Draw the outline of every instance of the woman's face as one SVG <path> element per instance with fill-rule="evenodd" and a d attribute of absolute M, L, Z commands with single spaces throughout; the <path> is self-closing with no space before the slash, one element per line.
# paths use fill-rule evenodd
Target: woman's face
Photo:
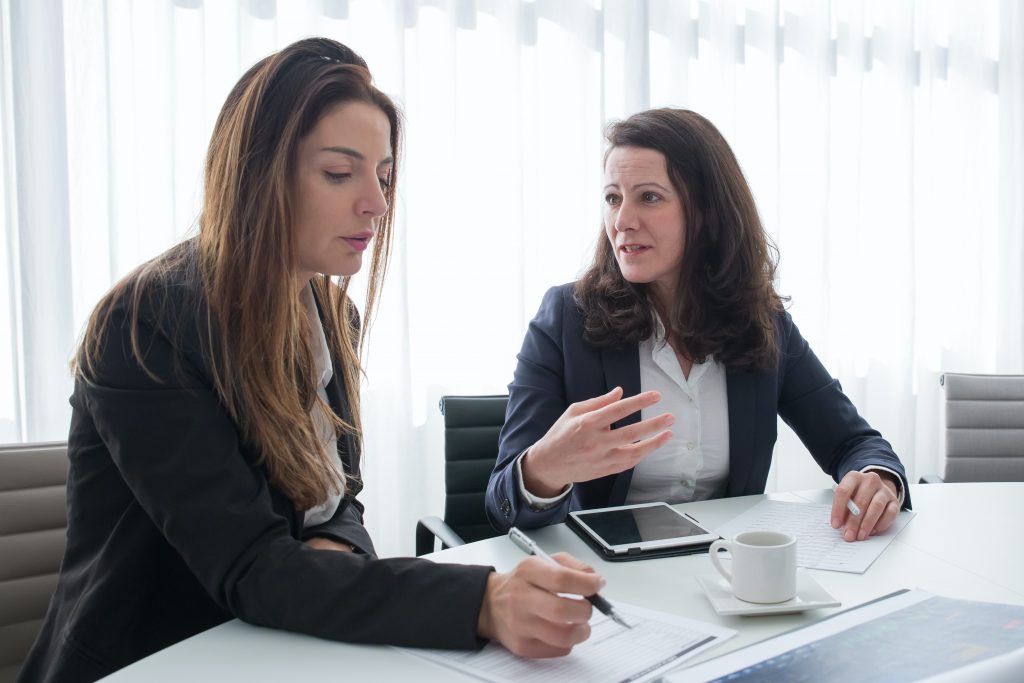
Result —
<path fill-rule="evenodd" d="M 351 276 L 361 268 L 363 255 L 376 231 L 378 220 L 388 209 L 384 193 L 389 180 L 393 161 L 390 140 L 390 123 L 384 112 L 374 105 L 362 102 L 348 102 L 330 109 L 299 144 L 297 174 L 297 210 L 294 231 L 296 270 L 299 283 L 303 284 L 317 273 L 338 276 Z"/>
<path fill-rule="evenodd" d="M 674 292 L 683 254 L 685 235 L 685 221 L 682 201 L 669 178 L 664 155 L 656 150 L 632 147 L 615 147 L 609 152 L 605 166 L 605 200 L 604 227 L 623 277 L 631 283 L 651 283 L 659 296 L 670 296 Z"/>

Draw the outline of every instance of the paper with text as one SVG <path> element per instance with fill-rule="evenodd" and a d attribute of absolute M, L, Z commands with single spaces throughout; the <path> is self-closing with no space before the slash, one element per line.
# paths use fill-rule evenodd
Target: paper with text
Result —
<path fill-rule="evenodd" d="M 856 573 L 864 573 L 916 513 L 908 510 L 901 511 L 892 525 L 885 533 L 873 536 L 863 541 L 847 542 L 843 540 L 841 529 L 833 529 L 830 524 L 831 504 L 798 503 L 770 500 L 764 500 L 715 530 L 724 538 L 731 539 L 740 532 L 750 530 L 770 530 L 787 532 L 797 536 L 797 566 L 817 569 Z"/>
<path fill-rule="evenodd" d="M 540 683 L 550 681 L 586 681 L 594 683 L 640 682 L 650 680 L 690 657 L 735 635 L 734 630 L 678 616 L 615 602 L 615 608 L 634 628 L 623 628 L 595 609 L 591 621 L 591 637 L 564 657 L 548 659 L 526 659 L 515 656 L 493 641 L 479 651 L 403 649 L 410 653 L 487 681 L 515 683 Z"/>

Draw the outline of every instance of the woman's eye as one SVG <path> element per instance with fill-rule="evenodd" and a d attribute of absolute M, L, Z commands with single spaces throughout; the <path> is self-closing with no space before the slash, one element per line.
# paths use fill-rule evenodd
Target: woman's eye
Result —
<path fill-rule="evenodd" d="M 605 202 L 609 205 L 613 206 L 617 205 L 621 202 L 621 198 L 617 195 L 613 194 L 607 194 L 605 197 Z"/>
<path fill-rule="evenodd" d="M 380 186 L 382 190 L 387 191 L 390 187 L 391 184 L 389 178 L 385 177 L 381 177 L 379 180 Z"/>
<path fill-rule="evenodd" d="M 658 201 L 660 198 L 660 196 L 653 192 L 644 192 L 642 195 L 642 200 L 647 203 L 652 203 Z"/>
<path fill-rule="evenodd" d="M 332 182 L 339 183 L 351 177 L 351 173 L 338 173 L 326 171 L 324 173 L 328 180 Z"/>

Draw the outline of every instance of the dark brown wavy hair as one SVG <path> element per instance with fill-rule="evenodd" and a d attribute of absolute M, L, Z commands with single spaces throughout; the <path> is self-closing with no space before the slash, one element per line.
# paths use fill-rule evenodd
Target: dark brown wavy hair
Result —
<path fill-rule="evenodd" d="M 364 60 L 349 48 L 332 40 L 312 37 L 295 43 L 251 66 L 230 92 L 214 126 L 205 165 L 204 196 L 197 239 L 172 249 L 128 275 L 105 296 L 90 319 L 75 362 L 76 374 L 88 380 L 96 375 L 105 331 L 113 306 L 124 300 L 131 323 L 132 350 L 140 366 L 145 355 L 139 344 L 139 309 L 176 270 L 192 269 L 206 304 L 208 336 L 201 341 L 210 362 L 213 385 L 247 445 L 254 448 L 271 481 L 301 508 L 309 508 L 347 485 L 346 476 L 335 469 L 335 455 L 324 448 L 310 413 L 316 407 L 341 431 L 360 438 L 359 387 L 361 366 L 357 350 L 366 333 L 387 266 L 391 244 L 401 131 L 400 113 L 390 99 L 373 85 Z M 294 231 L 298 147 L 326 113 L 339 104 L 359 101 L 377 106 L 390 121 L 390 145 L 394 161 L 384 194 L 389 209 L 378 219 L 370 260 L 361 333 L 355 308 L 347 294 L 350 279 L 316 275 L 311 282 L 320 302 L 325 336 L 339 366 L 352 421 L 341 421 L 318 395 L 313 376 L 312 332 L 295 288 Z"/>
<path fill-rule="evenodd" d="M 675 291 L 675 306 L 670 310 L 659 310 L 667 335 L 678 352 L 698 363 L 711 356 L 729 368 L 747 369 L 771 367 L 777 356 L 774 334 L 776 316 L 786 300 L 773 289 L 777 250 L 764 230 L 750 189 L 729 145 L 719 131 L 705 118 L 689 110 L 664 108 L 641 112 L 607 127 L 608 154 L 613 148 L 630 147 L 656 150 L 665 157 L 669 179 L 682 200 L 685 220 L 683 253 Z M 584 316 L 584 339 L 600 348 L 621 348 L 651 337 L 655 328 L 655 305 L 649 285 L 629 283 L 623 277 L 603 226 L 593 261 L 575 286 L 575 299 Z"/>

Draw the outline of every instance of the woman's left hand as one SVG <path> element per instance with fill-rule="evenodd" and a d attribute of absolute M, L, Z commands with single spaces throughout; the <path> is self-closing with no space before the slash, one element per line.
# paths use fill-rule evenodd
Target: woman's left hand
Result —
<path fill-rule="evenodd" d="M 899 512 L 899 505 L 896 485 L 886 474 L 875 471 L 861 472 L 850 470 L 834 490 L 831 518 L 831 526 L 837 529 L 844 526 L 844 541 L 864 540 L 873 535 L 882 533 L 890 527 Z M 858 516 L 853 514 L 847 508 L 848 500 L 853 501 L 862 513 Z"/>
<path fill-rule="evenodd" d="M 319 550 L 327 550 L 347 552 L 353 552 L 354 550 L 352 546 L 348 544 L 321 537 L 313 537 L 306 541 L 306 545 Z"/>

